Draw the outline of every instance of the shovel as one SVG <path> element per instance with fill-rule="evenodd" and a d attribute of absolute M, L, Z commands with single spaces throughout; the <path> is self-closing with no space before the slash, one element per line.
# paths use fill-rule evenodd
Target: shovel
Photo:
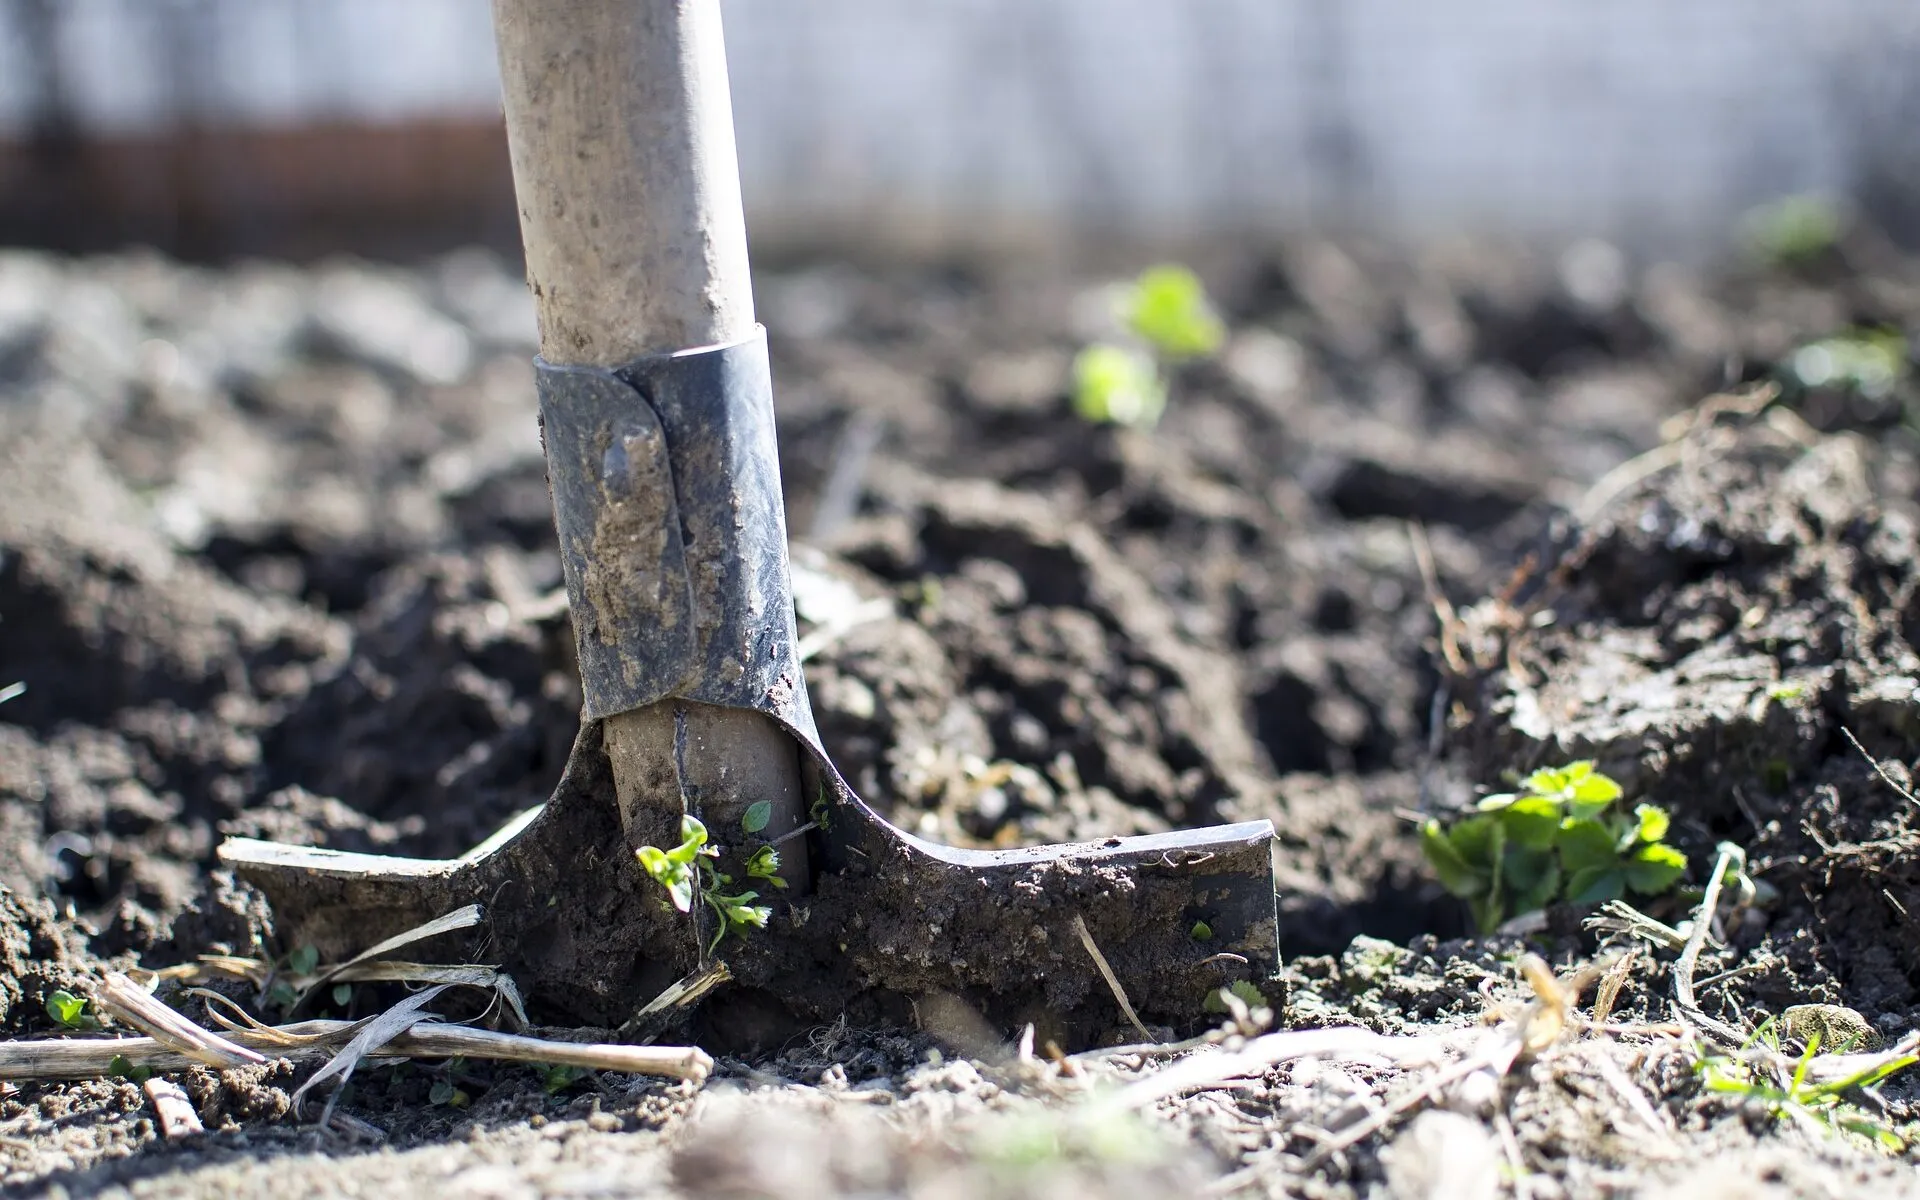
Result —
<path fill-rule="evenodd" d="M 1278 966 L 1270 822 L 998 852 L 935 845 L 895 828 L 854 795 L 821 746 L 798 661 L 765 334 L 754 320 L 718 0 L 494 0 L 505 112 L 530 284 L 538 306 L 541 354 L 535 363 L 545 452 L 585 699 L 581 731 L 552 798 L 458 860 L 402 859 L 229 839 L 218 856 L 268 896 L 282 935 L 336 957 L 472 903 L 484 905 L 485 923 L 442 949 L 497 961 L 548 1011 L 612 1027 L 709 997 L 703 1016 L 715 1037 L 761 1042 L 783 1030 L 838 1017 L 1005 1034 L 1027 1021 L 1065 1045 L 1084 1045 L 1122 1025 L 1195 1028 L 1218 988 L 1265 982 Z"/>

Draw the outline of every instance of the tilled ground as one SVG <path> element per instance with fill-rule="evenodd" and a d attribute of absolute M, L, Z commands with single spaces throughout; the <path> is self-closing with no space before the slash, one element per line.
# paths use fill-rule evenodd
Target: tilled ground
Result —
<path fill-rule="evenodd" d="M 1617 1032 L 1555 1043 L 1477 1093 L 1442 1087 L 1380 1135 L 1313 1163 L 1316 1150 L 1515 1026 L 1521 940 L 1566 972 L 1610 953 L 1566 911 L 1527 933 L 1463 940 L 1468 924 L 1422 868 L 1410 814 L 1459 806 L 1507 772 L 1587 756 L 1672 812 L 1697 885 L 1721 839 L 1746 848 L 1768 902 L 1727 908 L 1697 971 L 1709 1015 L 1747 1028 L 1795 1003 L 1849 1004 L 1889 1041 L 1920 1021 L 1916 807 L 1892 786 L 1909 780 L 1920 669 L 1910 392 L 1905 377 L 1807 387 L 1809 342 L 1861 325 L 1920 333 L 1920 268 L 1863 239 L 1802 268 L 1700 278 L 1675 268 L 1635 269 L 1591 245 L 1553 259 L 1479 246 L 1410 257 L 1319 242 L 1199 259 L 1235 331 L 1219 360 L 1184 370 L 1157 431 L 1088 428 L 1062 392 L 1101 274 L 1051 265 L 970 262 L 935 270 L 799 266 L 764 277 L 804 631 L 862 614 L 808 665 L 823 736 L 849 781 L 904 826 L 957 844 L 1000 846 L 1269 816 L 1279 828 L 1286 1028 L 1357 1024 L 1387 1035 L 1452 1038 L 1422 1053 L 1402 1042 L 1276 1065 L 1231 1085 L 1118 1108 L 1096 1097 L 1160 1069 L 1154 1055 L 1058 1064 L 956 1049 L 926 1031 L 829 1028 L 723 1069 L 703 1093 L 607 1077 L 548 1092 L 532 1069 L 430 1064 L 365 1068 L 344 1107 L 385 1132 L 377 1146 L 296 1121 L 290 1067 L 185 1080 L 212 1133 L 196 1144 L 164 1144 L 132 1083 L 27 1084 L 0 1100 L 0 1151 L 9 1187 L 170 1194 L 363 1193 L 432 1175 L 473 1194 L 1012 1195 L 1198 1189 L 1326 1195 L 1699 1195 L 1702 1155 L 1750 1196 L 1914 1191 L 1907 1161 L 1703 1089 L 1695 1041 L 1669 1030 L 1672 951 L 1642 948 L 1613 1008 Z M 194 269 L 140 256 L 78 262 L 0 255 L 0 684 L 28 684 L 0 710 L 0 1031 L 48 1034 L 45 996 L 116 967 L 173 965 L 210 950 L 286 954 L 259 899 L 210 868 L 223 834 L 421 855 L 456 855 L 551 789 L 576 729 L 578 700 L 533 414 L 530 305 L 506 267 L 474 252 L 411 270 L 352 264 Z M 1776 403 L 1695 402 L 1724 385 L 1783 381 Z M 1416 546 L 1460 616 L 1441 624 Z M 1913 1116 L 1896 1083 L 1878 1120 L 1897 1130 Z M 1679 923 L 1698 893 L 1648 910 Z"/>

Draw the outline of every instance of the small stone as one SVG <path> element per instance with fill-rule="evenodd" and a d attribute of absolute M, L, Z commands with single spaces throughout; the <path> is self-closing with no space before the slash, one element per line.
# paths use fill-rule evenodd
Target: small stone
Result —
<path fill-rule="evenodd" d="M 1858 1012 L 1845 1006 L 1826 1004 L 1804 1004 L 1787 1007 L 1781 1014 L 1781 1031 L 1788 1037 L 1807 1042 L 1817 1036 L 1819 1050 L 1824 1051 L 1869 1050 L 1876 1049 L 1881 1039 L 1873 1026 Z"/>

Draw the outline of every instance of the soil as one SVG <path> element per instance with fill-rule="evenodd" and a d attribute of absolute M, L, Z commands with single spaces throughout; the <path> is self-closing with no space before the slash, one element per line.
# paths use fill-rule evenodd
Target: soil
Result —
<path fill-rule="evenodd" d="M 1636 266 L 1592 244 L 1556 256 L 1482 244 L 1411 253 L 1318 241 L 1194 254 L 1234 332 L 1219 357 L 1178 369 L 1166 418 L 1151 431 L 1085 425 L 1063 394 L 1073 352 L 1100 324 L 1103 286 L 1139 260 L 776 264 L 757 284 L 771 339 L 802 635 L 821 634 L 807 677 L 825 744 L 852 786 L 904 828 L 952 845 L 1000 847 L 1273 819 L 1285 969 L 1269 986 L 1280 1025 L 1465 1037 L 1530 994 L 1513 969 L 1524 947 L 1569 973 L 1624 944 L 1567 912 L 1481 937 L 1423 866 L 1413 817 L 1456 810 L 1528 767 L 1593 756 L 1637 798 L 1669 806 L 1698 886 L 1721 840 L 1743 846 L 1763 891 L 1725 918 L 1698 969 L 1707 1014 L 1748 1028 L 1794 1004 L 1845 1004 L 1889 1041 L 1920 1024 L 1920 805 L 1911 800 L 1920 662 L 1912 383 L 1807 386 L 1791 365 L 1800 346 L 1857 325 L 1920 333 L 1920 266 L 1863 235 L 1794 268 Z M 205 953 L 288 955 L 263 899 L 214 867 L 213 848 L 227 834 L 404 855 L 455 856 L 552 792 L 578 728 L 579 699 L 534 413 L 531 306 L 509 265 L 475 250 L 412 268 L 368 264 L 187 266 L 145 255 L 79 260 L 0 253 L 0 685 L 27 684 L 0 705 L 0 1033 L 55 1035 L 45 998 L 119 968 L 173 966 Z M 161 1140 L 141 1089 L 124 1080 L 18 1085 L 0 1095 L 0 1183 L 35 1194 L 359 1195 L 431 1178 L 472 1195 L 1118 1195 L 1142 1188 L 1317 1196 L 1702 1195 L 1918 1194 L 1908 1153 L 1891 1155 L 1704 1090 L 1687 1040 L 1595 1036 L 1524 1062 L 1478 1101 L 1456 1095 L 1311 1168 L 1316 1132 L 1345 1129 L 1424 1078 L 1408 1062 L 1308 1060 L 1094 1121 L 1086 1094 L 1157 1070 L 1150 1056 L 1092 1058 L 1073 1076 L 922 1012 L 834 1023 L 722 1060 L 705 1090 L 605 1075 L 554 1089 L 530 1067 L 421 1063 L 363 1067 L 341 1107 L 366 1125 L 358 1139 L 291 1112 L 291 1066 L 183 1077 L 209 1133 L 184 1145 Z M 1667 1022 L 1672 953 L 1641 951 L 1614 1006 L 1615 1022 Z M 1889 1129 L 1916 1118 L 1898 1078 L 1880 1097 Z M 1689 916 L 1686 893 L 1644 906 L 1670 924 Z M 578 1021 L 563 997 L 543 998 L 534 1019 Z M 396 998 L 364 987 L 346 1005 L 358 1016 Z M 1116 1008 L 1101 1041 L 1132 1040 Z"/>

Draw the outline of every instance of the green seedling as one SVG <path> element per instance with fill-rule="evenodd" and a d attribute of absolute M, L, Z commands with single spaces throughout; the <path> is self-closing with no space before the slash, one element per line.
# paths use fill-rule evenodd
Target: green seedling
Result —
<path fill-rule="evenodd" d="M 1836 204 L 1819 196 L 1800 195 L 1783 198 L 1755 210 L 1744 219 L 1746 240 L 1752 253 L 1765 265 L 1780 267 L 1794 267 L 1813 261 L 1833 249 L 1845 232 L 1845 216 Z"/>
<path fill-rule="evenodd" d="M 780 857 L 776 848 L 771 845 L 763 845 L 754 851 L 746 861 L 746 873 L 751 878 L 763 881 L 777 889 L 783 889 L 788 886 L 786 881 L 779 876 Z"/>
<path fill-rule="evenodd" d="M 88 1000 L 62 989 L 50 993 L 45 1000 L 45 1009 L 48 1015 L 63 1028 L 74 1031 L 87 1031 L 99 1029 L 99 1021 L 88 1012 Z"/>
<path fill-rule="evenodd" d="M 682 817 L 680 844 L 671 850 L 642 845 L 635 854 L 644 870 L 667 891 L 669 900 L 679 912 L 690 912 L 696 893 L 716 916 L 717 930 L 707 949 L 711 954 L 729 932 L 744 936 L 748 929 L 765 927 L 772 910 L 751 903 L 759 897 L 758 891 L 726 892 L 735 880 L 714 865 L 719 849 L 708 844 L 708 831 L 698 819 L 689 815 Z M 778 855 L 771 846 L 762 847 L 747 859 L 750 876 L 771 881 L 780 888 L 786 884 L 777 878 Z"/>
<path fill-rule="evenodd" d="M 1177 265 L 1161 265 L 1149 268 L 1120 296 L 1119 313 L 1127 329 L 1147 344 L 1162 360 L 1175 361 L 1210 355 L 1219 349 L 1225 337 L 1225 326 L 1214 311 L 1200 280 L 1189 268 Z"/>
<path fill-rule="evenodd" d="M 1166 390 L 1158 365 L 1149 353 L 1137 348 L 1102 343 L 1086 347 L 1077 356 L 1073 365 L 1075 411 L 1082 419 L 1096 423 L 1112 423 L 1148 428 L 1157 423 L 1165 408 Z"/>
<path fill-rule="evenodd" d="M 1906 376 L 1908 343 L 1899 332 L 1882 328 L 1860 327 L 1806 344 L 1794 352 L 1786 365 L 1791 382 L 1807 389 L 1844 389 L 1872 401 L 1886 398 Z"/>
<path fill-rule="evenodd" d="M 1196 274 L 1181 265 L 1163 265 L 1150 268 L 1117 294 L 1114 317 L 1124 336 L 1121 341 L 1097 343 L 1083 348 L 1073 362 L 1074 409 L 1085 421 L 1152 427 L 1164 412 L 1166 401 L 1165 366 L 1215 353 L 1224 341 L 1226 328 L 1212 307 Z"/>
<path fill-rule="evenodd" d="M 555 1096 L 589 1073 L 583 1068 L 562 1064 L 553 1064 L 543 1070 L 543 1089 L 548 1096 Z"/>
<path fill-rule="evenodd" d="M 1807 1036 L 1805 1050 L 1793 1064 L 1791 1075 L 1763 1070 L 1752 1053 L 1736 1058 L 1702 1056 L 1699 1066 L 1707 1091 L 1738 1098 L 1761 1106 L 1776 1119 L 1788 1119 L 1831 1135 L 1859 1138 L 1889 1153 L 1902 1153 L 1909 1141 L 1877 1114 L 1849 1100 L 1850 1094 L 1872 1088 L 1920 1062 L 1920 1054 L 1888 1055 L 1841 1079 L 1817 1083 L 1809 1077 L 1820 1054 L 1821 1035 L 1816 1031 Z M 1745 1051 L 1763 1045 L 1772 1052 L 1767 1058 L 1779 1062 L 1779 1041 L 1775 1023 L 1770 1017 L 1748 1041 Z"/>
<path fill-rule="evenodd" d="M 313 945 L 302 945 L 297 947 L 282 960 L 276 976 L 283 974 L 298 978 L 312 976 L 319 967 L 319 952 Z M 268 989 L 265 1000 L 269 1006 L 284 1011 L 289 1011 L 299 1002 L 300 991 L 289 979 L 276 977 Z"/>
<path fill-rule="evenodd" d="M 1671 823 L 1666 811 L 1643 803 L 1627 814 L 1614 809 L 1623 794 L 1619 784 L 1584 761 L 1532 772 L 1515 793 L 1482 798 L 1477 811 L 1447 828 L 1431 817 L 1421 827 L 1423 850 L 1444 888 L 1468 902 L 1479 928 L 1487 933 L 1511 918 L 1562 901 L 1589 906 L 1620 898 L 1627 892 L 1654 896 L 1670 889 L 1686 870 L 1686 856 L 1664 842 Z"/>
<path fill-rule="evenodd" d="M 108 1071 L 110 1076 L 123 1079 L 136 1084 L 142 1084 L 152 1077 L 153 1071 L 151 1067 L 145 1064 L 135 1065 L 124 1055 L 115 1055 L 109 1060 Z"/>
<path fill-rule="evenodd" d="M 472 1100 L 469 1094 L 448 1080 L 442 1079 L 434 1082 L 430 1088 L 429 1101 L 433 1105 L 460 1109 L 469 1106 Z"/>
<path fill-rule="evenodd" d="M 769 825 L 772 814 L 772 801 L 764 800 L 751 804 L 742 815 L 742 830 L 749 835 L 759 834 Z"/>
<path fill-rule="evenodd" d="M 1226 1014 L 1230 1008 L 1225 996 L 1230 995 L 1238 999 L 1251 1009 L 1268 1004 L 1266 998 L 1257 986 L 1246 980 L 1238 980 L 1224 988 L 1217 989 L 1209 993 L 1203 1003 L 1203 1010 L 1212 1014 Z"/>
<path fill-rule="evenodd" d="M 286 969 L 294 975 L 305 976 L 312 975 L 318 967 L 319 955 L 317 948 L 311 945 L 301 945 L 289 954 L 286 961 Z"/>

